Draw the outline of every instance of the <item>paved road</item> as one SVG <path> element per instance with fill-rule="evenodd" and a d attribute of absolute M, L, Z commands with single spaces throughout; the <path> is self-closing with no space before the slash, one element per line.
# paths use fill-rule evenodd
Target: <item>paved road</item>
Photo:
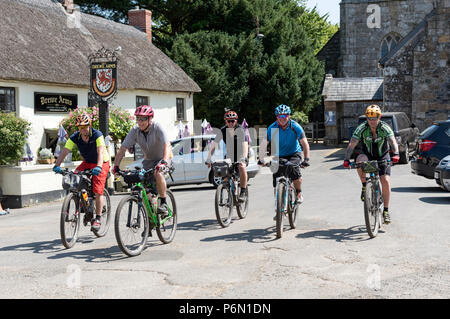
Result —
<path fill-rule="evenodd" d="M 441 191 L 434 182 L 411 174 L 409 165 L 394 166 L 393 170 L 391 215 L 393 223 L 385 228 L 375 239 L 369 239 L 365 230 L 359 182 L 355 171 L 348 171 L 341 168 L 343 149 L 317 147 L 312 150 L 312 166 L 304 171 L 304 201 L 296 230 L 287 230 L 281 239 L 276 239 L 273 217 L 273 197 L 270 174 L 266 168 L 250 183 L 250 211 L 246 219 L 238 220 L 236 216 L 229 228 L 223 229 L 215 221 L 213 205 L 215 190 L 207 185 L 173 188 L 179 208 L 179 228 L 173 243 L 163 246 L 154 234 L 142 255 L 134 258 L 126 258 L 117 247 L 112 227 L 105 238 L 95 238 L 86 228 L 82 228 L 80 240 L 74 248 L 67 250 L 61 245 L 59 237 L 59 213 L 61 201 L 15 210 L 9 215 L 0 217 L 0 298 L 276 298 L 450 298 L 450 193 Z M 122 196 L 113 196 L 113 209 Z"/>

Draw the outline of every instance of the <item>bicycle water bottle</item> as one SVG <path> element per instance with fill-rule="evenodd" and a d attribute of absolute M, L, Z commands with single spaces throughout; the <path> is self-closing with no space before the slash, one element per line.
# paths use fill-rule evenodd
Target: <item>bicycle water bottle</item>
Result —
<path fill-rule="evenodd" d="M 156 212 L 158 204 L 157 203 L 157 198 L 156 196 L 152 196 L 150 202 L 151 200 L 151 205 L 152 209 Z"/>
<path fill-rule="evenodd" d="M 85 202 L 87 207 L 91 206 L 90 205 L 90 201 L 89 203 L 87 191 L 83 189 L 81 192 L 83 198 Z"/>
<path fill-rule="evenodd" d="M 236 181 L 234 181 L 234 192 L 237 197 L 238 194 L 238 182 Z"/>

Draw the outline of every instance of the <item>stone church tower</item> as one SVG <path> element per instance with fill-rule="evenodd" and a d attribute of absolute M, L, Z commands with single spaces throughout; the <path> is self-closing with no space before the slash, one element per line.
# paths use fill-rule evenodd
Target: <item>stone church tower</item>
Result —
<path fill-rule="evenodd" d="M 358 115 L 363 114 L 367 104 L 378 103 L 384 111 L 399 111 L 406 112 L 412 121 L 422 130 L 436 120 L 446 120 L 450 114 L 449 94 L 450 90 L 450 33 L 449 29 L 450 13 L 450 0 L 340 0 L 340 29 L 317 55 L 318 59 L 325 62 L 326 75 L 323 92 L 326 124 L 326 137 L 332 144 L 348 138 L 352 128 L 356 127 Z"/>

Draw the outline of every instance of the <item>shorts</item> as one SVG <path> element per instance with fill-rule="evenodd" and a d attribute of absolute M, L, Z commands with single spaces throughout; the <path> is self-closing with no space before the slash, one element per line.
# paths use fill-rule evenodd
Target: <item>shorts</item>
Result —
<path fill-rule="evenodd" d="M 378 164 L 379 172 L 379 176 L 381 176 L 385 175 L 390 176 L 391 174 L 391 167 L 390 163 L 386 163 L 382 164 Z M 384 160 L 391 160 L 389 153 L 386 153 L 384 156 L 380 157 L 373 157 L 370 155 L 363 153 L 359 154 L 361 155 L 365 155 L 368 157 L 369 161 L 375 160 L 379 161 Z M 356 160 L 355 158 L 355 162 L 356 164 Z"/>
<path fill-rule="evenodd" d="M 301 152 L 297 152 L 292 155 L 288 156 L 283 156 L 279 158 L 284 159 L 285 159 L 296 165 L 297 166 L 294 166 L 290 173 L 290 176 L 287 176 L 293 181 L 298 179 L 302 176 L 301 172 L 300 165 L 302 162 Z M 276 187 L 276 180 L 279 176 L 283 175 L 284 171 L 280 171 L 280 168 L 277 173 L 273 174 L 273 187 Z"/>
<path fill-rule="evenodd" d="M 102 170 L 99 176 L 92 176 L 93 193 L 103 195 L 107 177 L 110 169 L 110 166 L 109 161 L 103 163 Z M 94 168 L 98 165 L 95 163 L 88 163 L 83 161 L 76 169 L 75 171 L 81 171 Z"/>

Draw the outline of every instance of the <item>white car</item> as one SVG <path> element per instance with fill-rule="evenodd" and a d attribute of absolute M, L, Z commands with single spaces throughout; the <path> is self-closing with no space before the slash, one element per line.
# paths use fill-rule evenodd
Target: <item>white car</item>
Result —
<path fill-rule="evenodd" d="M 172 163 L 175 169 L 172 174 L 173 180 L 169 177 L 167 179 L 167 185 L 172 186 L 190 184 L 212 183 L 216 187 L 221 183 L 222 178 L 214 176 L 212 169 L 205 165 L 206 160 L 215 135 L 198 135 L 196 136 L 191 136 L 178 139 L 171 142 L 173 154 Z M 254 149 L 250 148 L 249 163 L 247 167 L 248 179 L 252 178 L 256 176 L 260 169 L 257 163 Z M 225 145 L 222 140 L 211 159 L 213 162 L 217 159 L 223 159 L 223 151 Z M 127 166 L 127 169 L 131 170 L 137 167 L 142 167 L 142 158 Z"/>

